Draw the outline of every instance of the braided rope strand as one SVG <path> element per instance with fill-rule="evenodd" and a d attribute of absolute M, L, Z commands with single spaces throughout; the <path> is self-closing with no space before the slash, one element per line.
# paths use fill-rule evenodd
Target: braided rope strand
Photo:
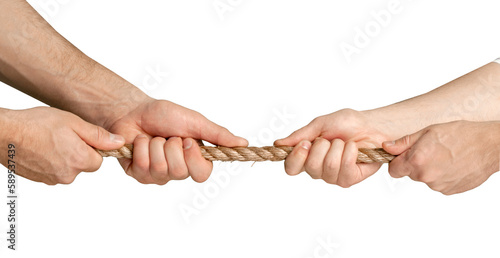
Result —
<path fill-rule="evenodd" d="M 293 147 L 285 146 L 248 147 L 236 147 L 232 148 L 219 146 L 215 147 L 209 146 L 200 146 L 202 156 L 209 161 L 283 161 L 293 149 Z M 381 148 L 372 149 L 364 148 L 360 148 L 358 151 L 357 163 L 388 163 L 396 157 L 388 153 Z M 131 159 L 133 151 L 133 145 L 127 143 L 126 145 L 116 150 L 107 151 L 101 150 L 97 150 L 98 153 L 104 157 L 126 158 Z"/>

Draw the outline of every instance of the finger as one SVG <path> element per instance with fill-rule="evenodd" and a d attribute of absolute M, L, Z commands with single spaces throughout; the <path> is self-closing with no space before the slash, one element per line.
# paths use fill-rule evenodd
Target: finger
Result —
<path fill-rule="evenodd" d="M 446 185 L 441 182 L 433 182 L 431 183 L 426 183 L 427 186 L 432 190 L 443 193 L 444 194 L 446 187 Z"/>
<path fill-rule="evenodd" d="M 420 176 L 421 169 L 420 167 L 425 164 L 425 160 L 427 159 L 427 153 L 420 148 L 425 145 L 420 144 L 419 148 L 419 140 L 424 137 L 428 130 L 424 129 L 414 134 L 406 136 L 402 138 L 397 140 L 392 144 L 383 143 L 383 147 L 390 153 L 399 156 L 392 160 L 389 164 L 389 174 L 395 178 L 399 178 L 412 175 L 413 178 L 416 178 Z"/>
<path fill-rule="evenodd" d="M 236 136 L 227 129 L 223 127 L 216 124 L 202 116 L 198 122 L 198 128 L 195 130 L 200 133 L 193 134 L 193 138 L 198 138 L 212 143 L 212 144 L 230 147 L 244 146 L 248 146 L 248 141 L 241 137 Z"/>
<path fill-rule="evenodd" d="M 333 184 L 337 184 L 338 175 L 340 168 L 342 159 L 342 155 L 344 150 L 345 144 L 341 139 L 334 139 L 331 144 L 330 150 L 328 152 L 325 159 L 322 178 L 328 183 Z"/>
<path fill-rule="evenodd" d="M 304 167 L 307 173 L 314 179 L 318 179 L 322 178 L 325 157 L 328 152 L 330 148 L 331 144 L 328 140 L 321 138 L 317 138 L 314 142 L 312 146 L 307 159 L 305 163 Z"/>
<path fill-rule="evenodd" d="M 341 165 L 337 181 L 338 185 L 345 188 L 349 187 L 363 180 L 364 179 L 360 172 L 361 172 L 357 164 L 356 164 L 358 153 L 358 149 L 355 142 L 346 142 L 344 150 L 342 157 Z"/>
<path fill-rule="evenodd" d="M 213 167 L 212 163 L 201 156 L 201 151 L 199 146 L 192 138 L 187 138 L 183 140 L 184 161 L 185 160 L 187 166 L 188 172 L 191 176 L 193 180 L 200 183 L 206 181 L 209 177 L 211 173 Z"/>
<path fill-rule="evenodd" d="M 149 170 L 152 178 L 156 183 L 161 185 L 165 184 L 169 181 L 167 161 L 164 150 L 164 146 L 166 142 L 166 139 L 162 137 L 155 137 L 150 141 L 149 146 L 150 167 Z"/>
<path fill-rule="evenodd" d="M 83 140 L 89 145 L 94 147 L 98 149 L 106 150 L 110 150 L 117 149 L 121 147 L 126 143 L 124 137 L 109 132 L 103 128 L 84 121 L 78 118 L 78 123 L 72 128 L 80 137 Z"/>
<path fill-rule="evenodd" d="M 184 158 L 183 148 L 182 143 L 182 139 L 179 137 L 172 137 L 167 140 L 164 147 L 168 165 L 168 171 L 170 179 L 175 180 L 180 180 L 185 179 L 189 176 L 187 167 Z"/>
<path fill-rule="evenodd" d="M 399 155 L 407 150 L 413 146 L 424 133 L 425 135 L 426 129 L 425 129 L 411 135 L 407 135 L 395 141 L 389 141 L 383 142 L 382 146 L 385 150 L 391 154 L 395 155 Z"/>
<path fill-rule="evenodd" d="M 101 166 L 103 161 L 103 157 L 99 154 L 93 148 L 86 144 L 82 142 L 83 146 L 84 149 L 85 147 L 85 155 L 83 156 L 82 157 L 84 161 L 85 166 L 80 169 L 80 171 L 89 172 L 94 172 L 98 170 Z"/>
<path fill-rule="evenodd" d="M 309 151 L 312 145 L 312 143 L 308 141 L 302 141 L 297 145 L 293 148 L 292 152 L 288 155 L 284 163 L 285 170 L 288 175 L 296 175 L 303 171 L 304 171 L 304 165 L 306 160 L 308 156 Z"/>
<path fill-rule="evenodd" d="M 74 170 L 78 172 L 93 172 L 98 170 L 102 164 L 103 157 L 95 151 L 95 149 L 88 145 L 85 141 L 78 137 L 80 136 L 74 131 L 77 141 L 68 144 L 71 144 L 73 152 L 67 153 L 68 157 L 71 161 L 71 165 Z"/>
<path fill-rule="evenodd" d="M 400 178 L 405 176 L 409 176 L 410 174 L 414 173 L 415 169 L 410 163 L 409 160 L 409 156 L 411 156 L 411 150 L 406 152 L 405 152 L 394 159 L 389 163 L 389 168 L 388 170 L 390 175 L 395 178 Z"/>
<path fill-rule="evenodd" d="M 312 141 L 321 135 L 321 123 L 317 121 L 319 119 L 315 119 L 307 125 L 297 130 L 287 137 L 286 138 L 275 141 L 274 144 L 276 146 L 293 146 L 297 145 L 300 141 L 305 140 Z"/>
<path fill-rule="evenodd" d="M 149 171 L 150 167 L 149 145 L 150 139 L 145 135 L 138 135 L 134 141 L 133 158 L 132 156 L 133 161 L 130 170 L 128 174 L 135 178 L 135 179 L 141 183 L 146 184 L 154 183 L 154 182 Z"/>

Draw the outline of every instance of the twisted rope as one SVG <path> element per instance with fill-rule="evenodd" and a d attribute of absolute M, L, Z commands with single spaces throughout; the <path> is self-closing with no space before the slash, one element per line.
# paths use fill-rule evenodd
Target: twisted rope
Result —
<path fill-rule="evenodd" d="M 212 161 L 280 161 L 285 159 L 294 147 L 282 146 L 250 147 L 236 147 L 232 148 L 219 146 L 218 147 L 204 146 L 200 146 L 202 155 L 206 159 Z M 381 148 L 372 149 L 364 148 L 360 148 L 358 151 L 357 163 L 388 163 L 396 157 L 388 153 Z M 110 151 L 98 150 L 96 151 L 104 157 L 125 158 L 132 159 L 133 145 L 128 144 L 119 149 Z"/>

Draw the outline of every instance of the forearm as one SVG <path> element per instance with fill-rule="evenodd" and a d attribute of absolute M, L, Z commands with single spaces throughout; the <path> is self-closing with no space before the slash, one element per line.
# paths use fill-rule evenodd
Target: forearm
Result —
<path fill-rule="evenodd" d="M 18 128 L 13 128 L 16 126 L 12 122 L 11 114 L 12 110 L 5 109 L 0 107 L 0 163 L 6 167 L 8 166 L 7 162 L 8 144 L 16 144 L 18 143 L 15 138 L 16 136 L 13 134 L 17 134 Z"/>
<path fill-rule="evenodd" d="M 423 128 L 433 124 L 442 123 L 458 120 L 481 121 L 500 120 L 500 65 L 496 63 L 490 63 L 436 89 L 422 95 L 398 103 L 364 112 L 370 117 L 380 122 L 389 130 L 388 134 L 398 138 L 416 132 Z"/>
<path fill-rule="evenodd" d="M 103 126 L 120 116 L 125 114 L 140 102 L 149 99 L 142 91 L 108 69 L 88 57 L 60 35 L 24 0 L 0 1 L 0 32 L 2 36 L 0 40 L 0 80 L 40 100 L 49 105 L 72 112 L 93 123 Z"/>

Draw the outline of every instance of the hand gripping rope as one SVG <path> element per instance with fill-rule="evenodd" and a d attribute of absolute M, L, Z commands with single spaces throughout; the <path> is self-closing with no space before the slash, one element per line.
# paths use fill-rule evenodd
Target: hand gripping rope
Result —
<path fill-rule="evenodd" d="M 232 148 L 219 146 L 215 147 L 209 146 L 200 146 L 202 156 L 206 159 L 212 161 L 280 161 L 285 159 L 294 147 L 284 146 L 249 147 L 234 147 Z M 357 163 L 388 163 L 396 157 L 388 153 L 381 148 L 370 149 L 366 148 L 360 148 L 358 151 Z M 126 145 L 116 150 L 107 151 L 101 150 L 96 151 L 104 157 L 126 158 L 132 159 L 133 145 L 127 144 Z"/>

